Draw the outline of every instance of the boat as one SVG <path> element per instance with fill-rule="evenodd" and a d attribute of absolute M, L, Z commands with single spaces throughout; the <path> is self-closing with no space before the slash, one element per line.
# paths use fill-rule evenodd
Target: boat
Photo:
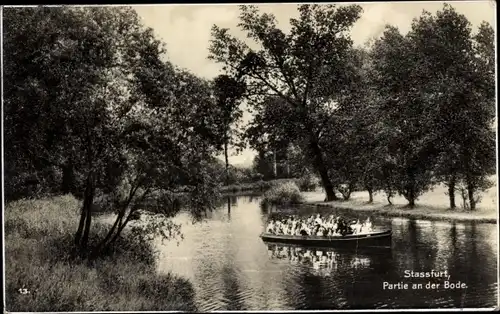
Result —
<path fill-rule="evenodd" d="M 260 236 L 264 242 L 270 242 L 286 244 L 292 244 L 304 246 L 319 247 L 350 248 L 354 249 L 361 248 L 392 248 L 392 230 L 384 230 L 386 231 L 381 231 L 359 234 L 353 234 L 342 236 L 333 236 L 329 237 L 325 236 L 307 236 L 279 235 L 268 233 L 262 233 Z"/>

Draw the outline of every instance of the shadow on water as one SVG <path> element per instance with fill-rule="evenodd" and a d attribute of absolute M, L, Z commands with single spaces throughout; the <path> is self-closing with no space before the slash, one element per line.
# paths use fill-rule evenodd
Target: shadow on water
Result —
<path fill-rule="evenodd" d="M 223 295 L 223 297 L 226 302 L 226 310 L 245 310 L 244 304 L 239 296 L 243 293 L 242 292 L 239 285 L 237 273 L 236 275 L 234 268 L 228 266 L 224 266 L 222 270 Z"/>
<path fill-rule="evenodd" d="M 203 224 L 186 226 L 183 230 L 185 240 L 178 245 L 166 244 L 160 248 L 167 257 L 160 264 L 160 271 L 171 271 L 190 278 L 196 291 L 197 306 L 201 310 L 249 310 L 338 309 L 407 308 L 494 307 L 497 300 L 497 257 L 496 224 L 478 224 L 435 222 L 394 218 L 371 217 L 375 227 L 393 229 L 393 241 L 392 250 L 358 252 L 302 247 L 265 243 L 259 236 L 265 227 L 270 216 L 285 212 L 308 216 L 318 211 L 314 208 L 288 208 L 283 211 L 263 212 L 259 205 L 260 198 L 255 196 L 225 197 L 225 203 L 215 210 Z M 444 278 L 405 277 L 407 272 L 430 272 L 431 270 L 448 272 L 452 283 L 461 282 L 467 284 L 467 289 L 443 289 Z M 394 289 L 384 288 L 384 283 L 394 285 L 398 283 L 408 284 L 409 289 Z M 441 285 L 439 289 L 425 289 L 428 282 Z M 188 216 L 179 215 L 180 222 L 188 221 Z M 413 285 L 423 284 L 421 289 L 412 289 Z M 361 213 L 353 218 L 366 219 Z"/>

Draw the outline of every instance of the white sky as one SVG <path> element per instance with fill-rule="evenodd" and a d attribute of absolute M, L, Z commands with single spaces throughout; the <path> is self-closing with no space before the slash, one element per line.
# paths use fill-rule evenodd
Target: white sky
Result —
<path fill-rule="evenodd" d="M 157 36 L 167 44 L 168 59 L 174 64 L 187 69 L 199 76 L 207 78 L 212 78 L 219 74 L 220 66 L 207 59 L 211 27 L 215 24 L 221 27 L 226 27 L 230 29 L 232 34 L 241 38 L 245 36 L 237 27 L 239 10 L 237 5 L 211 5 L 162 5 L 140 6 L 134 6 L 145 26 L 153 28 Z M 423 10 L 434 13 L 442 8 L 444 2 L 433 1 L 431 2 L 400 2 L 360 3 L 363 9 L 362 16 L 353 27 L 351 37 L 356 45 L 361 45 L 371 38 L 380 36 L 386 24 L 390 24 L 399 28 L 401 32 L 406 33 L 410 28 L 412 19 L 420 16 Z M 471 23 L 474 32 L 482 21 L 487 21 L 496 29 L 495 13 L 497 8 L 494 1 L 448 1 L 459 13 L 466 15 Z M 259 6 L 262 11 L 273 13 L 276 17 L 283 31 L 289 28 L 289 19 L 297 16 L 296 4 L 267 4 Z M 230 162 L 235 165 L 240 164 L 250 165 L 255 154 L 253 151 L 247 150 L 239 155 L 230 157 Z M 246 114 L 243 119 L 247 121 L 250 117 Z"/>

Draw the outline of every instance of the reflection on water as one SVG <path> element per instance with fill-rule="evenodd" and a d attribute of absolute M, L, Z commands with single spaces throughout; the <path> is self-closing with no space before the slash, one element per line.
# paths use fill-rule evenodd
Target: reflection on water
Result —
<path fill-rule="evenodd" d="M 333 276 L 337 270 L 341 267 L 355 268 L 356 269 L 369 267 L 373 259 L 373 255 L 354 254 L 344 251 L 335 252 L 331 249 L 319 248 L 314 248 L 277 244 L 267 244 L 268 250 L 268 255 L 270 259 L 288 260 L 290 264 L 312 269 L 314 274 L 321 276 Z M 382 255 L 376 255 L 379 257 L 384 256 L 387 260 L 392 257 L 386 253 Z"/>
<path fill-rule="evenodd" d="M 228 202 L 210 214 L 205 222 L 192 224 L 188 214 L 182 213 L 175 219 L 183 225 L 182 229 L 185 239 L 178 245 L 174 243 L 158 244 L 162 254 L 159 261 L 159 272 L 171 271 L 189 279 L 195 287 L 197 303 L 201 311 L 220 310 L 280 310 L 303 309 L 346 309 L 367 308 L 496 307 L 497 277 L 496 262 L 497 246 L 496 224 L 453 224 L 418 220 L 377 218 L 372 216 L 374 227 L 393 229 L 393 249 L 388 251 L 351 252 L 264 243 L 259 237 L 271 213 L 260 211 L 258 197 L 229 197 Z M 416 278 L 404 278 L 405 270 L 422 271 L 437 271 L 448 270 L 451 282 L 461 281 L 468 285 L 468 289 L 456 290 L 443 289 L 393 290 L 383 289 L 383 282 L 395 283 L 400 282 L 425 284 L 429 282 L 442 283 L 442 279 Z M 310 215 L 314 212 L 326 213 L 325 209 L 306 207 L 286 210 L 298 215 Z M 366 219 L 361 213 L 355 218 Z"/>

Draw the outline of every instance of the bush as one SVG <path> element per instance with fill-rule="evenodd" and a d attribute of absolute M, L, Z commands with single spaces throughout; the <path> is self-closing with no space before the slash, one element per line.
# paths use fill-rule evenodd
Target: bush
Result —
<path fill-rule="evenodd" d="M 196 310 L 193 302 L 194 290 L 189 282 L 171 275 L 160 275 L 156 273 L 156 262 L 154 249 L 149 242 L 140 241 L 136 238 L 123 237 L 99 259 L 91 265 L 86 261 L 73 258 L 71 254 L 73 236 L 77 228 L 80 203 L 70 195 L 39 200 L 20 200 L 6 205 L 5 212 L 5 256 L 6 306 L 8 311 L 40 312 L 47 311 L 151 311 L 178 310 L 191 311 Z M 91 245 L 98 239 L 102 239 L 109 226 L 96 221 L 91 230 Z"/>
<path fill-rule="evenodd" d="M 273 186 L 268 190 L 264 194 L 261 203 L 263 206 L 272 205 L 287 205 L 298 204 L 303 202 L 303 198 L 301 194 L 300 190 L 296 183 L 290 181 L 286 182 Z"/>
<path fill-rule="evenodd" d="M 315 191 L 318 185 L 317 179 L 313 176 L 309 174 L 307 174 L 297 179 L 295 179 L 295 181 L 301 192 L 302 191 Z"/>

